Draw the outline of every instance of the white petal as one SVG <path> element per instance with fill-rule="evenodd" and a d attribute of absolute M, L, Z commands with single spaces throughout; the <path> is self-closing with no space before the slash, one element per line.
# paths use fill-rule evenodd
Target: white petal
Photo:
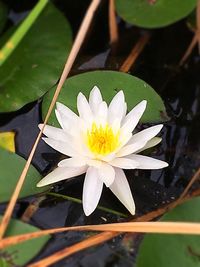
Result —
<path fill-rule="evenodd" d="M 102 165 L 102 161 L 98 160 L 91 159 L 87 159 L 87 161 L 86 161 L 88 166 L 97 167 L 98 168 Z"/>
<path fill-rule="evenodd" d="M 107 155 L 103 156 L 100 157 L 100 158 L 102 161 L 109 162 L 116 157 L 116 153 L 114 152 Z"/>
<path fill-rule="evenodd" d="M 84 158 L 80 158 L 76 157 L 75 158 L 71 158 L 65 159 L 61 161 L 58 163 L 58 167 L 78 167 L 85 166 L 86 164 L 86 162 Z"/>
<path fill-rule="evenodd" d="M 132 144 L 132 143 L 144 141 L 148 141 L 150 140 L 158 134 L 161 130 L 163 126 L 162 124 L 154 126 L 153 126 L 139 132 L 133 135 L 128 144 Z"/>
<path fill-rule="evenodd" d="M 102 163 L 100 167 L 98 169 L 98 174 L 100 178 L 105 184 L 108 187 L 112 184 L 115 178 L 115 172 L 113 167 L 106 163 Z"/>
<path fill-rule="evenodd" d="M 102 101 L 102 96 L 100 91 L 98 87 L 96 86 L 94 86 L 90 93 L 89 100 L 89 104 L 92 111 L 95 116 L 96 114 L 99 106 L 103 100 Z"/>
<path fill-rule="evenodd" d="M 61 168 L 59 167 L 55 169 L 55 170 L 50 173 L 40 181 L 37 185 L 37 187 L 41 187 L 44 186 L 60 181 L 77 176 L 82 174 L 86 172 L 87 168 L 86 166 L 82 166 L 84 167 L 76 168 Z"/>
<path fill-rule="evenodd" d="M 92 123 L 93 119 L 93 115 L 89 104 L 85 96 L 81 93 L 79 93 L 77 99 L 77 107 L 80 117 L 84 119 L 84 120 L 90 124 Z"/>
<path fill-rule="evenodd" d="M 83 191 L 83 207 L 85 215 L 88 216 L 95 210 L 99 202 L 103 187 L 103 182 L 99 178 L 97 169 L 92 167 L 89 167 L 86 174 L 84 182 Z"/>
<path fill-rule="evenodd" d="M 54 149 L 68 156 L 77 156 L 78 152 L 77 152 L 73 149 L 69 143 L 61 141 L 55 140 L 51 138 L 42 138 L 46 143 Z"/>
<path fill-rule="evenodd" d="M 146 108 L 147 102 L 148 101 L 144 100 L 142 101 L 138 104 L 127 114 L 122 123 L 123 123 L 123 126 L 126 122 L 131 121 L 132 121 L 135 126 L 137 125 Z"/>
<path fill-rule="evenodd" d="M 128 132 L 127 131 L 126 135 L 123 135 L 120 131 L 120 138 L 119 136 L 120 140 L 119 138 L 120 145 L 117 151 L 118 151 L 124 146 L 128 143 L 132 136 L 132 133 Z"/>
<path fill-rule="evenodd" d="M 63 124 L 61 116 L 59 112 L 55 109 L 55 114 L 58 121 L 61 127 L 64 129 L 64 124 Z"/>
<path fill-rule="evenodd" d="M 147 102 L 148 101 L 144 100 L 143 101 L 139 103 L 136 107 L 132 109 L 132 111 L 128 113 L 124 120 L 123 119 L 121 130 L 122 134 L 126 134 L 128 132 L 133 132 L 133 131 L 137 125 L 140 119 L 143 114 L 146 107 Z"/>
<path fill-rule="evenodd" d="M 118 119 L 120 123 L 124 113 L 124 94 L 122 90 L 115 95 L 110 104 L 108 110 L 108 122 L 111 124 L 114 120 Z"/>
<path fill-rule="evenodd" d="M 122 119 L 125 118 L 127 110 L 127 103 L 125 101 L 124 105 L 124 109 Z"/>
<path fill-rule="evenodd" d="M 107 123 L 108 109 L 107 104 L 104 100 L 97 108 L 96 116 L 95 120 L 98 125 L 105 125 Z"/>
<path fill-rule="evenodd" d="M 159 137 L 155 137 L 153 138 L 147 142 L 145 146 L 141 149 L 135 152 L 136 153 L 138 153 L 142 151 L 155 146 L 161 142 L 162 140 L 163 139 Z"/>
<path fill-rule="evenodd" d="M 64 139 L 68 138 L 67 134 L 65 133 L 63 129 L 57 128 L 52 126 L 46 125 L 44 128 L 43 132 L 44 134 L 45 135 L 50 138 L 57 140 L 66 140 Z M 44 124 L 39 124 L 38 126 L 40 130 L 42 129 L 43 125 Z"/>
<path fill-rule="evenodd" d="M 138 162 L 139 164 L 138 169 L 159 169 L 164 168 L 168 166 L 168 163 L 165 162 L 160 160 L 145 156 L 141 155 L 131 155 L 129 156 L 127 157 L 131 159 L 132 159 Z"/>
<path fill-rule="evenodd" d="M 131 154 L 134 153 L 145 146 L 147 142 L 148 141 L 143 141 L 142 139 L 142 141 L 131 144 L 128 144 L 120 149 L 117 153 L 116 156 L 119 157 L 123 157 Z"/>
<path fill-rule="evenodd" d="M 55 110 L 57 118 L 61 126 L 67 133 L 72 135 L 75 136 L 79 133 L 80 118 L 72 111 L 68 108 L 62 104 L 57 102 L 56 104 L 57 106 L 57 110 Z"/>
<path fill-rule="evenodd" d="M 134 169 L 138 167 L 139 166 L 138 162 L 128 158 L 116 158 L 114 159 L 108 163 L 115 167 L 121 168 L 124 169 Z"/>
<path fill-rule="evenodd" d="M 114 134 L 117 134 L 120 129 L 120 121 L 117 117 L 116 119 L 113 119 L 112 123 L 110 125 Z"/>
<path fill-rule="evenodd" d="M 126 177 L 123 171 L 124 170 L 118 169 L 120 168 L 115 168 L 116 177 L 113 183 L 110 187 L 111 190 L 122 203 L 129 211 L 133 216 L 135 213 L 135 206 L 131 191 Z"/>
<path fill-rule="evenodd" d="M 56 105 L 56 107 L 59 113 L 64 115 L 67 119 L 73 120 L 77 120 L 79 118 L 77 114 L 76 114 L 70 109 L 68 107 L 61 103 L 57 102 Z"/>

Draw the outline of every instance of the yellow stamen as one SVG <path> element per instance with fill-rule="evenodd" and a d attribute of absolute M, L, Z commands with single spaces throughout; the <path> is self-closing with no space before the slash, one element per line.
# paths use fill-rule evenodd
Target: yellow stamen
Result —
<path fill-rule="evenodd" d="M 87 137 L 86 139 L 87 145 L 91 152 L 95 154 L 98 158 L 98 155 L 106 155 L 111 153 L 120 145 L 119 138 L 119 131 L 115 132 L 114 133 L 112 127 L 107 124 L 105 126 L 99 125 L 101 126 L 97 126 L 96 123 L 93 123 L 91 128 L 92 129 L 87 131 Z"/>

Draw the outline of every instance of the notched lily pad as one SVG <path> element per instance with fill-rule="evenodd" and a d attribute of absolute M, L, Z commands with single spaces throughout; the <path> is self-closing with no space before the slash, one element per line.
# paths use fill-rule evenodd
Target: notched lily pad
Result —
<path fill-rule="evenodd" d="M 125 95 L 126 101 L 128 105 L 128 110 L 130 110 L 137 104 L 144 99 L 148 101 L 147 108 L 142 118 L 141 122 L 153 122 L 164 121 L 164 118 L 166 118 L 166 113 L 164 105 L 162 100 L 158 94 L 154 91 L 152 87 L 142 80 L 133 76 L 121 72 L 111 71 L 93 71 L 71 77 L 67 80 L 61 92 L 57 101 L 63 103 L 76 112 L 77 112 L 76 106 L 77 104 L 77 96 L 80 91 L 87 96 L 91 90 L 95 85 L 99 87 L 106 102 L 110 102 L 113 97 L 119 90 L 123 90 Z M 45 95 L 43 100 L 42 107 L 43 119 L 46 114 L 55 90 L 55 88 L 53 88 Z M 48 122 L 53 125 L 58 125 L 54 114 L 53 112 Z"/>
<path fill-rule="evenodd" d="M 116 0 L 116 9 L 118 13 L 123 19 L 131 24 L 142 27 L 147 28 L 158 28 L 166 26 L 174 23 L 185 17 L 190 14 L 197 4 L 197 0 L 184 0 L 186 1 L 180 0 Z"/>
<path fill-rule="evenodd" d="M 15 266 L 23 266 L 39 253 L 42 248 L 46 244 L 50 237 L 51 236 L 47 235 L 42 237 L 34 239 L 12 246 L 9 247 L 0 251 L 0 267 Z M 15 219 L 12 219 L 6 232 L 6 236 L 13 236 L 25 233 L 29 233 L 34 232 L 40 230 L 40 229 L 36 227 L 20 221 Z M 2 216 L 1 215 L 0 218 L 0 222 L 2 218 Z"/>
<path fill-rule="evenodd" d="M 200 257 L 200 249 L 199 245 L 200 241 L 200 236 L 196 235 L 176 235 L 146 234 L 141 244 L 138 255 L 137 260 L 137 267 L 175 267 L 179 266 L 184 267 L 196 267 L 200 265 L 199 259 Z M 162 217 L 161 221 L 171 221 L 200 222 L 200 215 L 199 211 L 200 201 L 200 197 L 191 200 L 179 206 L 168 213 Z"/>
<path fill-rule="evenodd" d="M 12 195 L 14 189 L 17 183 L 17 181 L 21 173 L 26 162 L 23 158 L 16 154 L 5 150 L 1 148 L 0 149 L 0 171 L 1 169 L 0 178 L 0 203 L 8 201 Z M 20 194 L 20 198 L 32 195 L 43 192 L 47 189 L 44 188 L 37 188 L 36 185 L 39 181 L 41 178 L 41 176 L 37 170 L 32 166 L 30 166 L 25 182 L 22 188 L 22 190 Z"/>
<path fill-rule="evenodd" d="M 28 32 L 18 46 L 0 68 L 0 112 L 8 112 L 17 110 L 26 104 L 39 98 L 57 82 L 66 58 L 71 46 L 71 30 L 67 21 L 63 14 L 50 3 L 49 3 Z"/>

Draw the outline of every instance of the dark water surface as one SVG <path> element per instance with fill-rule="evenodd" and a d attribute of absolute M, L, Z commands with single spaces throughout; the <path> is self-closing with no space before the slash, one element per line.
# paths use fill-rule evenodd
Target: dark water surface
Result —
<path fill-rule="evenodd" d="M 143 79 L 153 87 L 164 99 L 170 120 L 166 122 L 162 134 L 163 140 L 161 144 L 152 151 L 151 155 L 168 162 L 170 166 L 164 170 L 146 171 L 126 171 L 135 200 L 138 216 L 172 201 L 179 196 L 198 166 L 200 157 L 200 143 L 199 139 L 200 133 L 200 73 L 200 58 L 195 49 L 188 62 L 180 69 L 178 64 L 193 36 L 183 21 L 166 28 L 152 31 L 150 40 L 134 66 L 130 71 L 131 74 Z M 142 31 L 119 20 L 120 42 L 116 54 L 110 52 L 107 18 L 107 6 L 105 1 L 99 10 L 85 43 L 71 73 L 74 74 L 95 69 L 108 69 L 117 70 L 138 38 Z M 122 221 L 125 218 L 97 209 L 90 217 L 85 217 L 81 205 L 73 202 L 56 198 L 52 196 L 47 196 L 29 222 L 41 228 L 48 228 L 86 224 Z M 79 253 L 52 266 L 86 267 L 127 266 L 133 266 L 138 245 L 141 238 L 140 236 L 135 237 L 130 235 L 120 236 L 102 245 Z M 8 114 L 0 114 L 0 131 L 16 130 L 17 153 L 27 158 L 38 132 L 37 124 L 41 122 L 40 101 L 28 105 L 19 111 Z M 76 243 L 89 235 L 88 233 L 78 233 L 72 232 L 58 234 L 53 237 L 35 260 L 39 259 L 72 244 Z M 70 1 L 56 0 L 55 3 L 67 17 L 75 34 L 89 1 L 80 1 L 76 0 Z M 41 141 L 34 157 L 33 164 L 44 174 L 54 167 L 62 156 Z M 59 183 L 51 190 L 54 192 L 74 197 L 81 199 L 83 179 L 82 178 Z M 19 19 L 34 5 L 36 1 L 11 1 L 6 1 L 10 6 L 10 20 L 7 27 Z M 109 190 L 105 188 L 100 201 L 101 206 L 108 207 L 128 215 L 124 208 Z M 37 197 L 31 197 L 18 201 L 13 217 L 20 218 L 27 207 Z M 0 205 L 0 210 L 2 214 L 6 205 Z"/>

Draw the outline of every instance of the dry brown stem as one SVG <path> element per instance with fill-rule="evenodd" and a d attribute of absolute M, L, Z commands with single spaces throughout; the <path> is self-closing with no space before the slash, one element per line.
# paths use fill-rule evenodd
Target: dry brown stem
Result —
<path fill-rule="evenodd" d="M 194 35 L 190 44 L 183 56 L 179 63 L 179 66 L 182 66 L 191 54 L 196 44 L 198 44 L 199 52 L 200 55 L 200 0 L 198 0 L 196 12 L 196 16 L 197 20 L 196 23 L 196 27 L 197 27 L 194 33 Z"/>
<path fill-rule="evenodd" d="M 185 53 L 180 61 L 179 66 L 182 66 L 191 54 L 194 48 L 197 43 L 198 39 L 196 33 L 193 37 L 193 38 L 190 44 Z"/>
<path fill-rule="evenodd" d="M 20 219 L 24 222 L 28 222 L 36 211 L 38 210 L 40 204 L 46 197 L 47 196 L 43 196 L 39 197 L 34 201 L 28 205 L 28 206 L 23 214 Z"/>
<path fill-rule="evenodd" d="M 32 267 L 47 266 L 51 265 L 64 258 L 82 250 L 90 247 L 104 242 L 116 236 L 120 233 L 124 232 L 139 233 L 154 233 L 177 234 L 196 234 L 200 235 L 200 223 L 164 222 L 131 222 L 127 223 L 121 223 L 102 225 L 84 226 L 78 230 L 107 231 L 89 238 L 76 244 L 66 248 L 58 252 L 35 263 L 28 265 L 28 267 Z"/>
<path fill-rule="evenodd" d="M 109 26 L 110 38 L 110 42 L 111 46 L 115 46 L 118 41 L 118 28 L 116 18 L 115 9 L 115 5 L 114 0 L 109 0 Z"/>
<path fill-rule="evenodd" d="M 120 232 L 105 232 L 80 242 L 67 248 L 63 249 L 63 250 L 53 254 L 53 255 L 35 263 L 30 265 L 29 267 L 49 266 L 50 265 L 62 259 L 79 251 L 90 247 L 94 245 L 100 244 L 107 241 L 108 240 L 113 238 L 120 234 Z M 133 222 L 141 222 L 150 221 L 160 216 L 176 207 L 176 206 L 193 197 L 198 196 L 200 195 L 200 189 L 195 190 L 195 191 L 190 194 L 186 195 L 194 182 L 199 176 L 199 168 L 197 171 L 191 179 L 183 193 L 181 194 L 180 198 L 164 207 L 157 210 L 144 215 L 133 220 Z M 190 225 L 189 228 L 191 227 L 190 231 L 192 228 L 192 225 Z"/>
<path fill-rule="evenodd" d="M 135 62 L 136 60 L 143 50 L 148 41 L 150 37 L 150 35 L 148 34 L 143 34 L 138 41 L 134 46 L 130 53 L 126 59 L 123 63 L 119 70 L 123 72 L 128 72 L 132 66 Z"/>

